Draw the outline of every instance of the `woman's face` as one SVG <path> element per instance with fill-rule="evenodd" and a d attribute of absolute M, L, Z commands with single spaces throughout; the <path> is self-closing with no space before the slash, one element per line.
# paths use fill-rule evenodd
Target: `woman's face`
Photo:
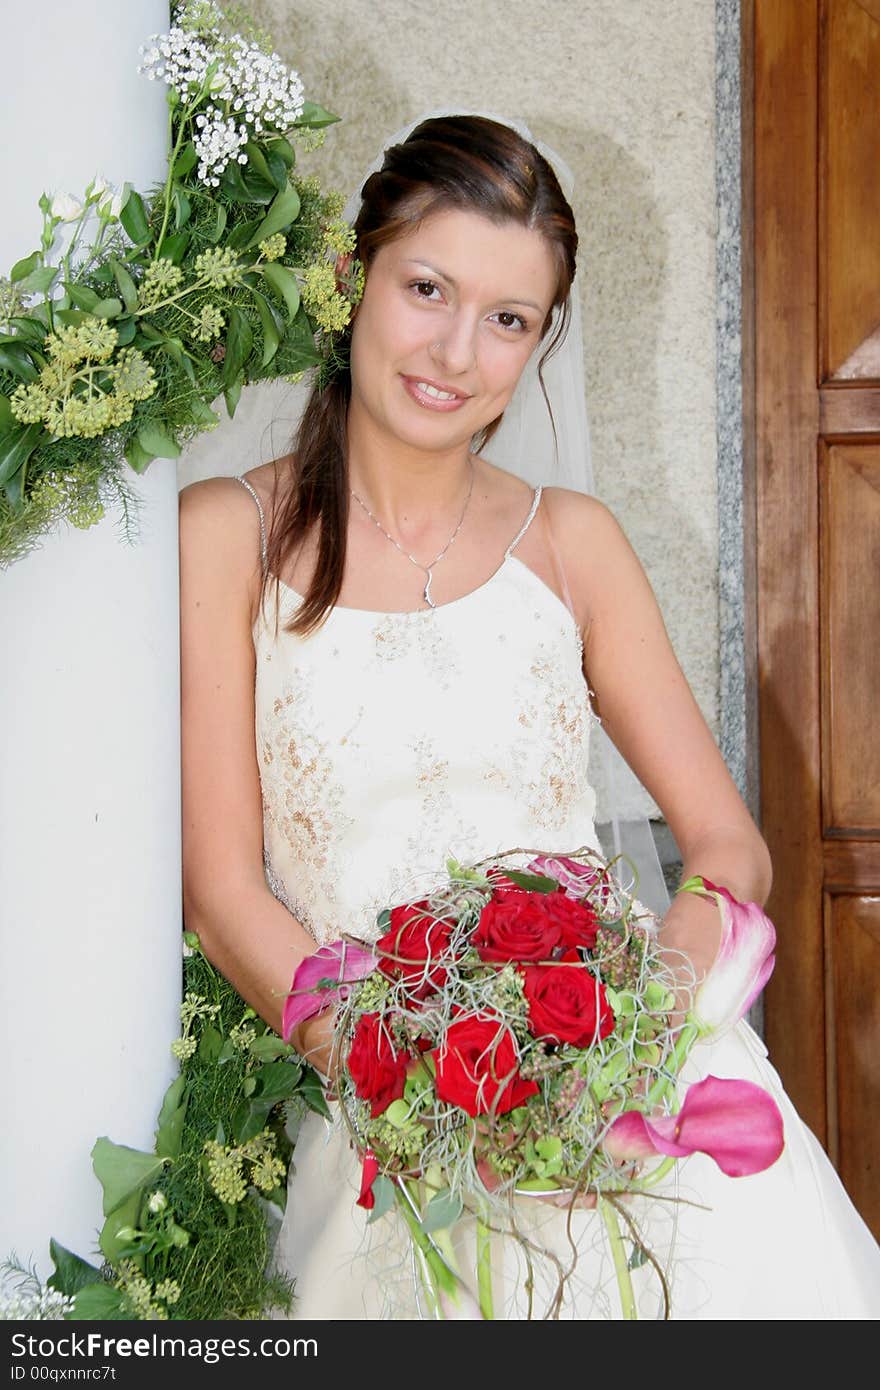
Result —
<path fill-rule="evenodd" d="M 553 254 L 543 235 L 513 222 L 497 224 L 477 213 L 450 209 L 431 216 L 411 232 L 378 250 L 368 270 L 364 294 L 356 313 L 352 334 L 352 408 L 355 416 L 364 411 L 374 427 L 416 448 L 439 450 L 457 447 L 504 411 L 524 367 L 537 344 L 556 291 L 557 275 Z"/>

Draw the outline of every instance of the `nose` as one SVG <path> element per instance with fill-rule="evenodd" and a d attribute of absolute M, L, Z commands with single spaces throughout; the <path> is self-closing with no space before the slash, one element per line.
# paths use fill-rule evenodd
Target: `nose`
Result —
<path fill-rule="evenodd" d="M 445 323 L 440 338 L 430 346 L 430 353 L 433 359 L 450 374 L 461 374 L 473 368 L 476 363 L 476 324 L 464 314 L 457 314 L 449 316 Z"/>

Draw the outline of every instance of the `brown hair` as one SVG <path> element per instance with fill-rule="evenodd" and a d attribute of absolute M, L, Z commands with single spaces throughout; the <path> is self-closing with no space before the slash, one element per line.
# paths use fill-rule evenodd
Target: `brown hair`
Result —
<path fill-rule="evenodd" d="M 356 255 L 367 271 L 379 248 L 406 234 L 435 212 L 451 209 L 475 211 L 497 223 L 512 221 L 540 232 L 549 242 L 557 263 L 557 290 L 541 334 L 546 336 L 555 310 L 560 310 L 554 334 L 542 354 L 540 367 L 565 335 L 569 316 L 569 292 L 574 277 L 577 240 L 573 214 L 550 165 L 533 145 L 508 126 L 480 116 L 451 116 L 428 119 L 417 126 L 403 142 L 387 149 L 381 169 L 369 176 L 363 187 L 361 207 L 355 223 Z M 306 634 L 319 626 L 338 598 L 343 580 L 349 507 L 347 415 L 352 385 L 347 363 L 350 328 L 337 344 L 342 365 L 326 385 L 313 387 L 294 440 L 290 484 L 272 511 L 263 592 L 315 525 L 318 529 L 317 561 L 309 589 L 287 630 Z M 500 424 L 500 417 L 486 425 L 472 445 L 481 449 Z M 280 492 L 276 470 L 275 502 Z"/>

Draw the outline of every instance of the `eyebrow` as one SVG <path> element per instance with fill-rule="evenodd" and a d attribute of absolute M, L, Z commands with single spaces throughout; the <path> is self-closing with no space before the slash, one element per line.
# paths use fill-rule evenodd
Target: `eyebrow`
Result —
<path fill-rule="evenodd" d="M 458 283 L 444 271 L 437 267 L 433 266 L 428 262 L 417 258 L 404 260 L 403 264 L 407 264 L 423 268 L 429 271 L 434 275 L 442 279 L 454 289 L 459 289 Z M 535 302 L 514 296 L 501 296 L 498 302 L 510 303 L 530 308 L 539 313 L 543 312 L 542 307 Z"/>

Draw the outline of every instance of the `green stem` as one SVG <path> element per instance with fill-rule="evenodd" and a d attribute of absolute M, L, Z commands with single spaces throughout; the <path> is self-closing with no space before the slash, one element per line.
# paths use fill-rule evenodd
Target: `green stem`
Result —
<path fill-rule="evenodd" d="M 701 1033 L 694 1022 L 687 1021 L 682 1027 L 674 1045 L 663 1074 L 648 1092 L 645 1102 L 645 1109 L 650 1110 L 659 1105 L 676 1083 L 681 1068 L 692 1046 Z"/>
<path fill-rule="evenodd" d="M 491 1231 L 478 1217 L 476 1225 L 478 1294 L 480 1309 L 485 1320 L 494 1320 L 494 1313 L 491 1271 Z"/>
<path fill-rule="evenodd" d="M 153 259 L 158 259 L 168 225 L 173 185 L 173 172 L 177 157 L 180 151 L 189 118 L 195 110 L 198 103 L 198 98 L 193 106 L 185 108 L 181 117 L 177 139 L 169 156 L 168 174 L 166 180 L 164 211 L 163 219 L 154 254 Z M 168 146 L 171 147 L 171 138 L 173 130 L 173 122 L 174 108 L 169 107 L 168 128 Z"/>
<path fill-rule="evenodd" d="M 638 1320 L 638 1316 L 627 1259 L 617 1214 L 612 1204 L 598 1195 L 597 1204 L 603 1219 L 607 1232 L 620 1294 L 622 1315 L 624 1320 Z"/>

